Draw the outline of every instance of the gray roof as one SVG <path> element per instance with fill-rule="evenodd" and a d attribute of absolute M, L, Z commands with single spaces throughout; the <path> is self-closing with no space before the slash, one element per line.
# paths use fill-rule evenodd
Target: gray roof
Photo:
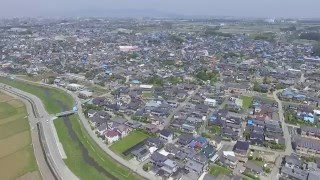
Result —
<path fill-rule="evenodd" d="M 203 180 L 216 180 L 218 179 L 214 176 L 209 174 L 206 174 L 203 178 Z"/>
<path fill-rule="evenodd" d="M 298 168 L 296 168 L 292 169 L 284 166 L 284 167 L 281 168 L 281 173 L 284 174 L 285 174 L 291 178 L 293 178 L 301 180 L 307 180 L 307 178 L 308 172 L 302 170 Z"/>
<path fill-rule="evenodd" d="M 314 150 L 319 151 L 320 151 L 320 141 L 318 140 L 311 139 L 305 138 L 298 136 L 293 137 L 295 145 L 301 147 Z"/>
<path fill-rule="evenodd" d="M 316 134 L 320 134 L 320 128 L 309 126 L 302 126 L 300 127 L 301 131 L 307 132 L 311 132 Z"/>
<path fill-rule="evenodd" d="M 150 152 L 146 146 L 142 146 L 142 147 L 131 152 L 133 155 L 139 158 L 146 156 L 146 155 L 150 154 Z"/>
<path fill-rule="evenodd" d="M 190 169 L 197 172 L 197 173 L 201 173 L 203 169 L 203 165 L 193 160 L 188 160 L 186 164 L 186 168 L 189 169 Z"/>
<path fill-rule="evenodd" d="M 294 155 L 289 155 L 291 156 L 285 156 L 285 162 L 291 165 L 293 165 L 299 167 L 302 165 L 302 161 L 299 159 L 300 158 Z"/>
<path fill-rule="evenodd" d="M 263 168 L 255 163 L 251 161 L 247 161 L 244 165 L 244 167 L 245 167 L 257 173 L 262 173 L 263 172 Z"/>
<path fill-rule="evenodd" d="M 177 166 L 177 163 L 174 161 L 170 159 L 168 159 L 164 162 L 164 166 L 165 165 L 169 167 L 173 168 Z"/>

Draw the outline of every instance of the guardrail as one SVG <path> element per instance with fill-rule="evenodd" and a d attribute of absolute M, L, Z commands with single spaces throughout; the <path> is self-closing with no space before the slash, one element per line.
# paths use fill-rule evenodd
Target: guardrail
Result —
<path fill-rule="evenodd" d="M 41 122 L 38 122 L 37 124 L 37 128 L 40 142 L 43 154 L 44 154 L 45 160 L 51 172 L 56 180 L 62 180 L 52 162 L 53 162 L 52 158 L 50 155 L 47 144 L 45 138 Z M 20 93 L 14 91 L 9 88 L 1 86 L 0 87 L 0 88 L 10 93 L 20 97 L 28 101 L 31 105 L 33 114 L 34 114 L 35 118 L 39 118 L 40 116 L 38 112 L 35 104 L 33 100 L 27 96 L 24 95 Z"/>

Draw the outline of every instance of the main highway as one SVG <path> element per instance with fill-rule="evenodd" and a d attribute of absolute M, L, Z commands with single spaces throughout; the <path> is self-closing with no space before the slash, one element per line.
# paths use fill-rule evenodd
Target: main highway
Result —
<path fill-rule="evenodd" d="M 19 97 L 26 103 L 28 112 L 28 117 L 29 121 L 32 131 L 32 139 L 34 150 L 41 175 L 42 175 L 43 179 L 53 179 L 74 180 L 78 179 L 65 164 L 63 160 L 61 149 L 59 149 L 60 142 L 57 141 L 56 134 L 52 121 L 54 116 L 49 115 L 40 99 L 34 95 L 20 90 L 1 83 L 0 87 L 2 90 L 8 93 Z M 45 153 L 44 155 L 41 148 L 37 131 L 37 124 L 39 121 L 42 125 L 43 133 L 48 153 L 45 156 L 49 157 L 49 162 L 52 167 L 47 166 L 49 165 L 44 160 Z M 34 114 L 34 109 L 37 115 Z M 33 103 L 34 107 L 30 104 Z M 52 168 L 53 170 L 49 169 Z"/>

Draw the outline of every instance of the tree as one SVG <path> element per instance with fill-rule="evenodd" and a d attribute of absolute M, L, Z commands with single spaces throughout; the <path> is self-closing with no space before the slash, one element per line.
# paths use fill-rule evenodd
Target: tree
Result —
<path fill-rule="evenodd" d="M 145 171 L 149 171 L 150 165 L 147 163 L 143 165 L 143 170 Z"/>
<path fill-rule="evenodd" d="M 317 44 L 313 46 L 313 55 L 318 56 L 320 56 L 320 42 L 317 43 Z"/>

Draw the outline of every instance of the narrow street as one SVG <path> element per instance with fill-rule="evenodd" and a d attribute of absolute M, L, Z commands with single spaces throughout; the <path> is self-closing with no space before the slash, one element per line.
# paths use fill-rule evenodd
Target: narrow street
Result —
<path fill-rule="evenodd" d="M 173 116 L 183 108 L 195 94 L 199 91 L 200 87 L 199 85 L 196 89 L 197 90 L 192 91 L 194 92 L 192 93 L 181 103 L 180 103 L 178 107 L 174 109 L 166 119 L 164 119 L 164 128 L 168 127 L 170 124 L 170 122 Z"/>

